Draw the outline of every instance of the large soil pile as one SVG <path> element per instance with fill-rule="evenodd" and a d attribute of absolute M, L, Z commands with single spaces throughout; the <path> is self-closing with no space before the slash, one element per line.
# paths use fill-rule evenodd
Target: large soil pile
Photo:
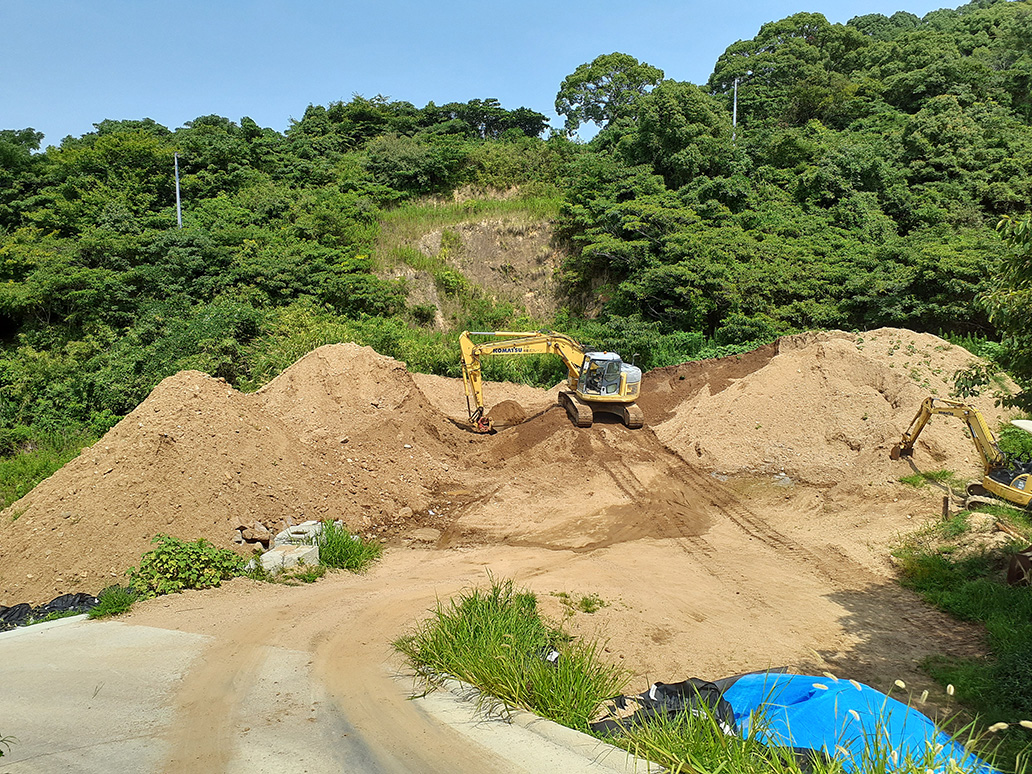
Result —
<path fill-rule="evenodd" d="M 659 439 L 694 464 L 722 474 L 775 474 L 815 485 L 855 487 L 899 477 L 899 466 L 888 459 L 888 452 L 908 425 L 926 396 L 949 397 L 955 372 L 975 360 L 970 353 L 935 336 L 886 328 L 862 334 L 827 332 L 784 337 L 775 344 L 737 358 L 677 366 L 650 372 L 641 402 Z M 916 458 L 926 470 L 929 464 L 974 476 L 978 471 L 978 456 L 961 423 L 949 418 L 937 418 L 921 433 Z M 970 400 L 994 426 L 1003 417 L 989 394 Z"/>
<path fill-rule="evenodd" d="M 584 552 L 637 540 L 672 538 L 697 545 L 717 514 L 775 546 L 784 537 L 760 524 L 713 476 L 772 476 L 835 489 L 841 498 L 851 489 L 894 480 L 910 469 L 889 461 L 886 454 L 927 394 L 947 395 L 952 372 L 970 362 L 970 354 L 933 336 L 886 328 L 862 336 L 840 333 L 795 336 L 743 356 L 658 370 L 646 376 L 641 402 L 649 426 L 640 432 L 600 421 L 590 432 L 573 428 L 548 391 L 490 384 L 486 391 L 491 406 L 514 400 L 506 413 L 515 424 L 522 408 L 529 419 L 494 436 L 476 436 L 456 426 L 466 410 L 460 381 L 410 375 L 402 364 L 355 345 L 327 345 L 309 354 L 255 394 L 241 394 L 222 381 L 194 371 L 170 377 L 101 440 L 0 515 L 0 602 L 43 601 L 68 590 L 97 591 L 120 578 L 160 533 L 232 547 L 237 528 L 259 525 L 273 531 L 304 519 L 343 518 L 351 527 L 392 537 L 427 528 L 440 549 L 486 542 Z M 936 466 L 974 474 L 977 458 L 959 423 L 940 417 L 927 428 L 917 453 Z M 990 398 L 977 403 L 988 416 L 995 414 Z"/>
<path fill-rule="evenodd" d="M 312 352 L 254 395 L 241 394 L 222 381 L 198 372 L 182 372 L 163 381 L 146 400 L 99 441 L 4 512 L 0 532 L 0 600 L 41 599 L 70 588 L 97 591 L 115 581 L 149 549 L 151 539 L 160 532 L 191 540 L 201 537 L 230 548 L 236 528 L 260 524 L 273 532 L 306 519 L 341 518 L 357 529 L 424 511 L 461 432 L 450 423 L 439 421 L 400 363 L 355 345 L 333 345 Z"/>

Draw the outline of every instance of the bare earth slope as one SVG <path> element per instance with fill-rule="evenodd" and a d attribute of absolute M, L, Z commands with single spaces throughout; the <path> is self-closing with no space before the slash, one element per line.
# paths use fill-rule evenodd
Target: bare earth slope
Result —
<path fill-rule="evenodd" d="M 119 578 L 160 532 L 230 547 L 235 528 L 259 522 L 274 530 L 294 520 L 334 517 L 389 542 L 391 548 L 372 574 L 272 596 L 242 580 L 216 592 L 155 600 L 134 616 L 142 622 L 207 632 L 226 630 L 254 647 L 288 643 L 317 653 L 320 670 L 334 672 L 328 641 L 377 665 L 388 658 L 389 644 L 441 596 L 493 575 L 514 576 L 543 595 L 546 607 L 558 617 L 563 610 L 550 592 L 597 593 L 611 604 L 595 616 L 575 615 L 573 629 L 606 637 L 610 654 L 643 680 L 721 675 L 778 665 L 834 671 L 884 686 L 897 677 L 923 683 L 915 664 L 929 652 L 978 653 L 979 631 L 950 623 L 894 584 L 886 548 L 895 537 L 936 514 L 938 496 L 899 485 L 912 464 L 888 459 L 888 452 L 927 394 L 947 395 L 949 379 L 971 356 L 933 336 L 883 328 L 862 336 L 837 332 L 789 337 L 747 355 L 667 368 L 646 375 L 641 401 L 648 425 L 638 432 L 604 421 L 589 429 L 573 428 L 548 391 L 492 383 L 486 390 L 491 405 L 514 400 L 529 419 L 493 436 L 477 436 L 457 426 L 466 412 L 461 381 L 410 375 L 402 364 L 355 345 L 332 345 L 312 352 L 254 395 L 239 394 L 225 383 L 192 371 L 169 378 L 103 439 L 0 515 L 0 603 L 39 602 L 74 588 L 94 592 Z M 913 465 L 974 475 L 978 460 L 961 424 L 937 417 L 922 436 Z M 342 696 L 368 692 L 379 676 L 349 679 L 338 674 L 329 681 Z M 183 726 L 182 739 L 195 739 L 202 727 Z M 270 615 L 293 626 L 254 624 Z M 193 723 L 231 724 L 231 714 Z M 993 420 L 996 412 L 988 398 L 978 405 Z"/>

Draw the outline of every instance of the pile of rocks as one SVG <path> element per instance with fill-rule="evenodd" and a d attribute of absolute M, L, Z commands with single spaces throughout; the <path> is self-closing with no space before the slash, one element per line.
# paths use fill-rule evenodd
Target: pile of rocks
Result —
<path fill-rule="evenodd" d="M 321 522 L 313 520 L 290 526 L 274 536 L 269 535 L 273 547 L 261 555 L 260 560 L 265 572 L 274 573 L 300 564 L 313 565 L 319 564 L 319 539 L 322 534 L 323 526 Z M 340 521 L 337 526 L 343 526 Z"/>

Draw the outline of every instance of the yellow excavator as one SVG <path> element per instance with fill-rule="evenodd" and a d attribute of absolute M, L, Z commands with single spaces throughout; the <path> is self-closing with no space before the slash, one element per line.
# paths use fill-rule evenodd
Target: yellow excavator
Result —
<path fill-rule="evenodd" d="M 1032 511 L 1032 459 L 1007 457 L 1000 448 L 994 435 L 980 412 L 968 404 L 958 401 L 929 397 L 924 400 L 918 412 L 898 445 L 894 446 L 889 455 L 894 460 L 912 455 L 917 438 L 933 415 L 942 414 L 961 418 L 966 424 L 975 446 L 981 457 L 984 471 L 982 480 L 968 484 L 967 493 L 972 499 L 992 495 L 1013 505 Z M 1032 420 L 1013 420 L 1011 424 L 1032 433 Z"/>
<path fill-rule="evenodd" d="M 630 429 L 640 428 L 644 423 L 644 414 L 635 403 L 640 387 L 642 372 L 638 367 L 623 362 L 618 353 L 588 350 L 570 337 L 563 334 L 543 330 L 534 332 L 464 331 L 459 338 L 462 361 L 462 371 L 470 423 L 477 432 L 492 432 L 491 423 L 485 412 L 482 381 L 481 359 L 490 356 L 518 356 L 538 354 L 554 354 L 561 358 L 568 371 L 568 390 L 559 391 L 559 401 L 577 427 L 590 427 L 597 412 L 615 414 Z M 472 336 L 485 336 L 495 339 L 477 343 L 473 341 Z"/>

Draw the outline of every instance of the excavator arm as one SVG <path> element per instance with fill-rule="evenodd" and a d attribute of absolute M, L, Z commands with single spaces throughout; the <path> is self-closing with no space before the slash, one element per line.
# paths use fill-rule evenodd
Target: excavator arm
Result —
<path fill-rule="evenodd" d="M 945 399 L 929 397 L 923 401 L 919 410 L 898 445 L 893 448 L 890 455 L 893 460 L 903 456 L 911 456 L 918 437 L 933 415 L 940 414 L 949 415 L 962 419 L 966 424 L 973 441 L 982 459 L 984 468 L 988 472 L 1006 464 L 1006 457 L 1000 449 L 994 435 L 980 412 L 975 408 L 963 402 Z"/>
<path fill-rule="evenodd" d="M 576 383 L 584 357 L 584 348 L 568 336 L 547 331 L 527 332 L 498 332 L 464 331 L 459 338 L 464 386 L 470 420 L 479 431 L 486 432 L 491 427 L 484 413 L 481 361 L 484 356 L 513 355 L 553 354 L 560 357 L 568 369 L 568 378 L 572 384 Z M 489 336 L 504 340 L 474 343 L 470 335 Z"/>
<path fill-rule="evenodd" d="M 925 399 L 901 440 L 890 452 L 891 459 L 912 455 L 917 438 L 934 414 L 943 414 L 958 417 L 965 422 L 971 437 L 982 459 L 984 471 L 981 481 L 970 483 L 967 488 L 969 499 L 965 502 L 966 508 L 986 495 L 992 495 L 1015 506 L 1032 511 L 1032 460 L 1010 459 L 1001 450 L 994 435 L 982 415 L 976 408 L 959 401 L 929 397 Z M 1011 423 L 1032 433 L 1032 424 L 1024 420 L 1015 420 Z"/>

